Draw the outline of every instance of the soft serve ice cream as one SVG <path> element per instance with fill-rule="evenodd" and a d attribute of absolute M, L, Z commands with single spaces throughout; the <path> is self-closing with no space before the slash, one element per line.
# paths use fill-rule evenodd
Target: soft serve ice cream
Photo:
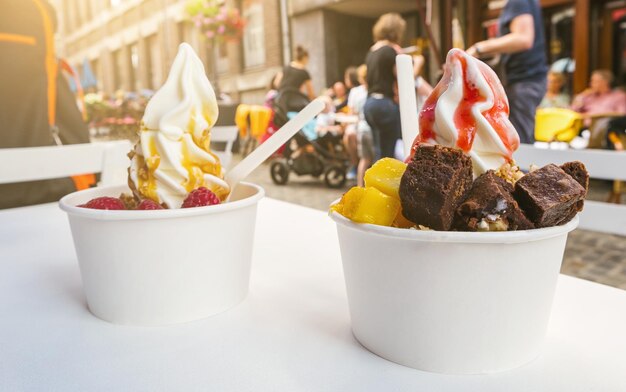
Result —
<path fill-rule="evenodd" d="M 230 190 L 224 178 L 224 173 L 218 157 L 210 151 L 210 131 L 218 116 L 218 108 L 215 93 L 205 73 L 202 62 L 188 44 L 182 43 L 165 83 L 148 102 L 142 122 L 139 141 L 131 155 L 131 164 L 129 170 L 129 185 L 137 197 L 141 199 L 147 198 L 159 203 L 164 203 L 169 208 L 179 208 L 189 192 L 200 187 L 206 187 L 222 200 L 226 198 Z"/>
<path fill-rule="evenodd" d="M 458 49 L 452 49 L 447 56 L 443 77 L 426 101 L 419 117 L 420 131 L 414 143 L 412 151 L 420 144 L 437 144 L 461 149 L 472 158 L 474 174 L 479 175 L 491 169 L 496 170 L 506 163 L 511 162 L 513 153 L 519 146 L 519 136 L 508 118 L 509 106 L 506 94 L 495 72 L 483 62 L 477 60 Z"/>

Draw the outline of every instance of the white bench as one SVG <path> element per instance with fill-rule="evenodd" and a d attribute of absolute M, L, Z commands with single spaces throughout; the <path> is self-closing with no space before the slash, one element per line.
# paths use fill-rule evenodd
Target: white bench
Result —
<path fill-rule="evenodd" d="M 588 170 L 591 178 L 626 181 L 626 153 L 603 150 L 548 149 L 522 144 L 515 154 L 515 160 L 522 169 L 527 170 L 531 164 L 542 166 L 551 163 L 560 164 L 570 161 L 578 160 L 584 163 Z M 626 205 L 620 205 L 594 201 L 586 201 L 584 209 L 580 216 L 580 228 L 589 230 L 626 236 Z"/>

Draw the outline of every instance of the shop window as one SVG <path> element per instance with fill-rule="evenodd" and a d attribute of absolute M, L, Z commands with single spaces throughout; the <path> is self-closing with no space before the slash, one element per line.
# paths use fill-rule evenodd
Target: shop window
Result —
<path fill-rule="evenodd" d="M 264 65 L 266 56 L 265 51 L 264 28 L 263 9 L 261 3 L 253 3 L 246 7 L 245 4 L 243 15 L 246 21 L 243 37 L 244 67 L 248 67 Z"/>

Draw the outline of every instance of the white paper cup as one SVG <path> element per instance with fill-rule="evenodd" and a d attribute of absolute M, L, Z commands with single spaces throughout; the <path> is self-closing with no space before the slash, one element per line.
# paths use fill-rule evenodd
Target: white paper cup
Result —
<path fill-rule="evenodd" d="M 212 206 L 183 209 L 140 211 L 108 211 L 76 207 L 96 197 L 107 196 L 116 197 L 129 190 L 125 187 L 104 187 L 75 192 L 60 199 L 60 206 L 68 215 L 82 278 L 84 290 L 90 311 L 98 317 L 112 323 L 138 325 L 163 325 L 190 321 L 210 316 L 226 310 L 240 303 L 248 293 L 251 258 L 258 201 L 263 197 L 265 191 L 257 185 L 241 183 L 236 189 L 232 202 Z"/>
<path fill-rule="evenodd" d="M 427 371 L 450 374 L 476 374 L 497 372 L 521 366 L 539 356 L 544 339 L 568 233 L 578 225 L 578 217 L 563 226 L 522 231 L 483 233 L 426 231 L 402 229 L 355 223 L 334 212 L 330 215 L 337 225 L 353 331 L 354 335 L 367 349 L 384 358 L 403 365 Z"/>

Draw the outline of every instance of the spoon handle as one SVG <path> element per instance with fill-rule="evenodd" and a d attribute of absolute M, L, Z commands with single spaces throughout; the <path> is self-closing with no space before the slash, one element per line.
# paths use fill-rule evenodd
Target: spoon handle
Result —
<path fill-rule="evenodd" d="M 253 151 L 225 175 L 225 179 L 231 188 L 231 194 L 238 183 L 245 178 L 268 158 L 319 113 L 324 109 L 325 103 L 319 98 L 312 101 L 291 120 L 282 127 L 262 144 Z"/>

